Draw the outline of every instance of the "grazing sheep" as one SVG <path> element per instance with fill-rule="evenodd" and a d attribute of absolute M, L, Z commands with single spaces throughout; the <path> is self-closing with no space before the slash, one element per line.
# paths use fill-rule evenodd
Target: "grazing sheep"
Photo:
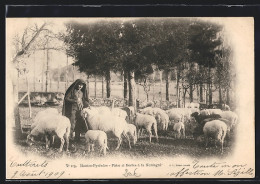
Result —
<path fill-rule="evenodd" d="M 134 119 L 133 121 L 135 114 L 135 108 L 132 106 L 129 106 L 125 107 L 120 108 L 125 111 L 126 111 L 127 115 L 127 122 L 133 124 L 134 123 Z"/>
<path fill-rule="evenodd" d="M 142 128 L 146 129 L 149 134 L 149 140 L 151 144 L 152 127 L 153 127 L 157 141 L 158 142 L 157 125 L 156 119 L 153 116 L 139 113 L 136 113 L 135 122 L 135 124 L 137 128 L 137 135 L 139 135 L 140 131 Z"/>
<path fill-rule="evenodd" d="M 101 154 L 103 150 L 103 154 L 106 155 L 106 149 L 108 149 L 107 144 L 107 135 L 104 131 L 98 130 L 88 130 L 85 135 L 86 143 L 86 147 L 88 147 L 88 152 L 90 152 L 90 146 L 92 147 L 92 151 L 94 151 L 94 143 L 95 145 L 100 147 L 100 152 Z"/>
<path fill-rule="evenodd" d="M 127 124 L 126 120 L 120 117 L 114 116 L 110 114 L 100 114 L 95 110 L 87 108 L 84 108 L 81 112 L 82 116 L 87 119 L 89 129 L 92 130 L 101 130 L 107 133 L 110 132 L 111 132 L 116 136 L 118 140 L 118 144 L 117 145 L 116 150 L 118 150 L 120 146 L 122 141 L 121 136 L 122 134 L 127 139 L 130 150 L 131 148 L 130 141 L 128 135 L 126 134 L 127 130 Z"/>
<path fill-rule="evenodd" d="M 127 124 L 127 133 L 129 137 L 133 142 L 133 145 L 135 145 L 137 141 L 137 133 L 136 126 L 132 124 Z"/>
<path fill-rule="evenodd" d="M 171 121 L 172 119 L 172 115 L 173 117 L 177 114 L 180 114 L 178 115 L 182 116 L 181 122 L 182 121 L 185 123 L 189 121 L 190 120 L 191 110 L 188 108 L 173 108 L 166 111 L 166 112 L 168 115 Z"/>
<path fill-rule="evenodd" d="M 224 140 L 226 135 L 227 129 L 227 125 L 223 121 L 217 120 L 211 120 L 213 121 L 209 121 L 204 125 L 203 130 L 205 138 L 205 145 L 207 148 L 208 142 L 210 137 L 217 141 L 219 141 L 221 145 L 221 153 L 223 153 L 223 148 Z"/>
<path fill-rule="evenodd" d="M 193 131 L 193 137 L 196 138 L 203 134 L 203 128 L 206 122 L 217 119 L 220 119 L 221 117 L 220 115 L 216 114 L 208 115 L 204 115 L 200 114 L 197 112 L 193 113 L 192 112 L 191 117 L 193 117 L 194 118 L 196 122 L 192 122 L 192 124 L 195 124 L 195 127 Z"/>
<path fill-rule="evenodd" d="M 39 134 L 43 134 L 45 135 L 46 145 L 46 149 L 48 149 L 50 144 L 48 137 L 49 136 L 55 135 L 60 139 L 61 143 L 59 150 L 59 152 L 61 152 L 64 145 L 64 140 L 65 138 L 66 146 L 66 151 L 68 151 L 69 142 L 70 128 L 71 126 L 70 121 L 67 117 L 57 114 L 50 114 L 47 116 L 42 116 L 38 121 L 38 122 L 27 137 L 27 143 L 30 145 L 33 143 L 29 142 L 34 140 L 33 138 L 34 136 L 38 136 Z"/>
<path fill-rule="evenodd" d="M 220 115 L 221 117 L 229 121 L 227 122 L 229 127 L 230 127 L 230 129 L 238 123 L 238 115 L 235 113 L 231 111 L 223 111 Z"/>
<path fill-rule="evenodd" d="M 169 122 L 169 120 L 170 122 L 169 117 L 165 111 L 159 108 L 156 108 L 148 107 L 140 111 L 143 114 L 151 115 L 151 116 L 155 117 L 157 122 L 158 130 L 161 130 L 166 131 L 168 128 Z"/>
<path fill-rule="evenodd" d="M 32 129 L 36 126 L 38 122 L 42 117 L 47 116 L 50 114 L 59 114 L 58 110 L 55 108 L 45 108 L 47 109 L 38 112 L 35 117 L 33 121 L 33 125 L 32 123 L 31 128 Z"/>
<path fill-rule="evenodd" d="M 175 134 L 175 138 L 179 138 L 177 139 L 181 138 L 181 135 L 184 139 L 185 137 L 185 127 L 184 123 L 180 121 L 181 122 L 178 122 L 174 123 L 173 129 Z"/>

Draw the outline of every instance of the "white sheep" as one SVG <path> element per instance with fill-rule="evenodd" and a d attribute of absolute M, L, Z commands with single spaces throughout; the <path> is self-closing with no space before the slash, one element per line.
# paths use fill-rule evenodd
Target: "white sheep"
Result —
<path fill-rule="evenodd" d="M 111 111 L 112 115 L 116 116 L 121 117 L 124 119 L 126 119 L 128 115 L 127 115 L 126 111 L 123 110 L 119 108 L 115 108 L 111 109 Z"/>
<path fill-rule="evenodd" d="M 111 109 L 109 107 L 105 106 L 100 106 L 98 107 L 93 107 L 89 108 L 92 110 L 96 110 L 97 113 L 102 114 L 106 114 L 110 115 L 111 113 Z"/>
<path fill-rule="evenodd" d="M 235 113 L 231 111 L 223 111 L 220 115 L 221 117 L 229 121 L 226 122 L 230 129 L 238 123 L 238 115 Z"/>
<path fill-rule="evenodd" d="M 216 114 L 220 115 L 222 112 L 222 110 L 220 109 L 207 109 L 209 113 L 209 115 Z"/>
<path fill-rule="evenodd" d="M 219 141 L 221 145 L 221 153 L 223 153 L 223 147 L 224 141 L 227 131 L 227 126 L 225 122 L 218 120 L 211 120 L 213 121 L 209 121 L 204 125 L 203 130 L 205 138 L 206 148 L 208 144 L 208 142 L 210 137 L 214 139 L 215 140 Z"/>
<path fill-rule="evenodd" d="M 202 110 L 201 110 L 199 114 L 205 116 L 206 116 L 210 115 L 210 111 L 209 113 L 208 109 L 204 109 Z"/>
<path fill-rule="evenodd" d="M 127 124 L 126 120 L 120 117 L 114 116 L 110 114 L 100 114 L 95 110 L 87 108 L 84 108 L 81 112 L 81 114 L 85 119 L 86 117 L 89 127 L 90 130 L 101 130 L 107 133 L 110 132 L 111 132 L 117 137 L 118 141 L 118 142 L 117 146 L 115 150 L 118 150 L 120 146 L 122 141 L 121 136 L 122 135 L 126 138 L 128 142 L 129 148 L 131 148 L 130 141 L 128 135 L 126 134 L 127 130 Z"/>
<path fill-rule="evenodd" d="M 95 145 L 100 147 L 100 152 L 101 154 L 103 150 L 103 154 L 106 155 L 106 149 L 108 149 L 107 144 L 107 135 L 104 131 L 98 130 L 88 130 L 85 135 L 86 143 L 86 147 L 88 147 L 88 152 L 90 152 L 90 145 L 92 148 L 91 150 L 94 151 L 94 143 Z"/>
<path fill-rule="evenodd" d="M 127 128 L 126 132 L 129 137 L 131 143 L 132 140 L 133 144 L 134 145 L 135 145 L 137 141 L 137 130 L 135 125 L 131 124 L 127 124 Z"/>
<path fill-rule="evenodd" d="M 42 117 L 47 116 L 50 114 L 59 114 L 58 110 L 55 108 L 45 108 L 47 109 L 38 112 L 33 120 L 33 122 L 31 126 L 31 130 L 32 129 L 36 126 L 38 122 Z"/>
<path fill-rule="evenodd" d="M 47 116 L 42 116 L 38 121 L 38 122 L 27 137 L 27 142 L 29 145 L 33 144 L 29 141 L 34 141 L 34 136 L 39 136 L 37 135 L 43 134 L 45 135 L 46 145 L 46 149 L 48 149 L 50 144 L 50 141 L 48 137 L 49 136 L 55 135 L 60 139 L 61 143 L 59 150 L 59 152 L 61 152 L 65 141 L 66 143 L 66 151 L 68 151 L 69 141 L 70 130 L 71 126 L 70 121 L 67 117 L 57 114 L 50 114 Z"/>
<path fill-rule="evenodd" d="M 150 115 L 156 118 L 157 124 L 159 130 L 164 130 L 165 132 L 168 128 L 169 122 L 169 120 L 170 122 L 169 117 L 165 111 L 159 108 L 156 108 L 148 107 L 140 111 L 143 115 L 144 114 Z"/>
<path fill-rule="evenodd" d="M 137 134 L 138 136 L 142 128 L 146 129 L 149 134 L 149 140 L 151 144 L 152 127 L 153 127 L 155 134 L 157 142 L 158 142 L 157 125 L 156 119 L 153 116 L 145 114 L 137 113 L 136 112 L 135 123 L 135 124 L 137 128 Z"/>
<path fill-rule="evenodd" d="M 191 103 L 186 104 L 186 108 L 195 108 L 199 109 L 200 108 L 200 104 L 198 103 L 191 102 Z"/>
<path fill-rule="evenodd" d="M 175 138 L 179 138 L 177 139 L 181 138 L 181 135 L 184 139 L 185 137 L 185 127 L 184 123 L 180 121 L 181 122 L 178 122 L 174 123 L 173 129 L 175 134 Z"/>

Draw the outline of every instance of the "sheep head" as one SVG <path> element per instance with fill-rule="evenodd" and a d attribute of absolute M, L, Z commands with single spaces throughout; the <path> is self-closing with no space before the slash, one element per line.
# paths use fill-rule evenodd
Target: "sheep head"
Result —
<path fill-rule="evenodd" d="M 34 138 L 30 133 L 27 137 L 26 143 L 30 146 L 32 146 L 32 145 L 34 141 Z"/>

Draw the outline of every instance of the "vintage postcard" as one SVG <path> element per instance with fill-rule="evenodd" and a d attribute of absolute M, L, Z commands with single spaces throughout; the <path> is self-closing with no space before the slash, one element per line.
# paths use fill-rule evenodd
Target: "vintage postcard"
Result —
<path fill-rule="evenodd" d="M 179 17 L 107 18 L 6 18 L 6 180 L 25 179 L 95 179 L 194 178 L 255 178 L 255 139 L 254 48 L 254 17 Z"/>

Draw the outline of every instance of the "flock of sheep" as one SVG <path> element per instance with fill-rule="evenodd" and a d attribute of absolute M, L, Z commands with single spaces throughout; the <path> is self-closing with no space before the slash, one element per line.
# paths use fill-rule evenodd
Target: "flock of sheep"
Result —
<path fill-rule="evenodd" d="M 195 140 L 200 137 L 204 136 L 206 147 L 210 138 L 221 144 L 221 153 L 223 153 L 223 146 L 226 135 L 235 128 L 238 122 L 238 117 L 236 113 L 231 111 L 227 105 L 223 105 L 221 109 L 200 109 L 198 103 L 191 103 L 185 108 L 172 108 L 166 111 L 155 107 L 146 107 L 142 109 L 135 110 L 133 106 L 120 108 L 108 107 L 104 106 L 84 108 L 81 112 L 81 116 L 85 119 L 88 130 L 85 135 L 86 148 L 89 152 L 94 150 L 94 146 L 99 147 L 100 154 L 106 155 L 108 137 L 106 133 L 112 133 L 117 139 L 117 143 L 116 150 L 119 150 L 123 137 L 127 142 L 129 149 L 135 144 L 144 130 L 149 134 L 149 140 L 151 144 L 153 133 L 157 142 L 159 142 L 158 133 L 163 134 L 172 131 L 175 138 L 185 138 L 188 136 L 193 137 Z M 43 134 L 45 135 L 46 145 L 46 149 L 48 149 L 50 145 L 50 140 L 54 141 L 54 136 L 56 136 L 62 141 L 58 152 L 62 152 L 65 143 L 66 143 L 65 150 L 68 152 L 70 131 L 70 120 L 66 117 L 59 114 L 57 109 L 53 108 L 48 108 L 43 111 L 38 112 L 31 127 L 31 131 L 27 138 L 27 142 L 30 146 L 34 140 L 34 137 Z"/>

